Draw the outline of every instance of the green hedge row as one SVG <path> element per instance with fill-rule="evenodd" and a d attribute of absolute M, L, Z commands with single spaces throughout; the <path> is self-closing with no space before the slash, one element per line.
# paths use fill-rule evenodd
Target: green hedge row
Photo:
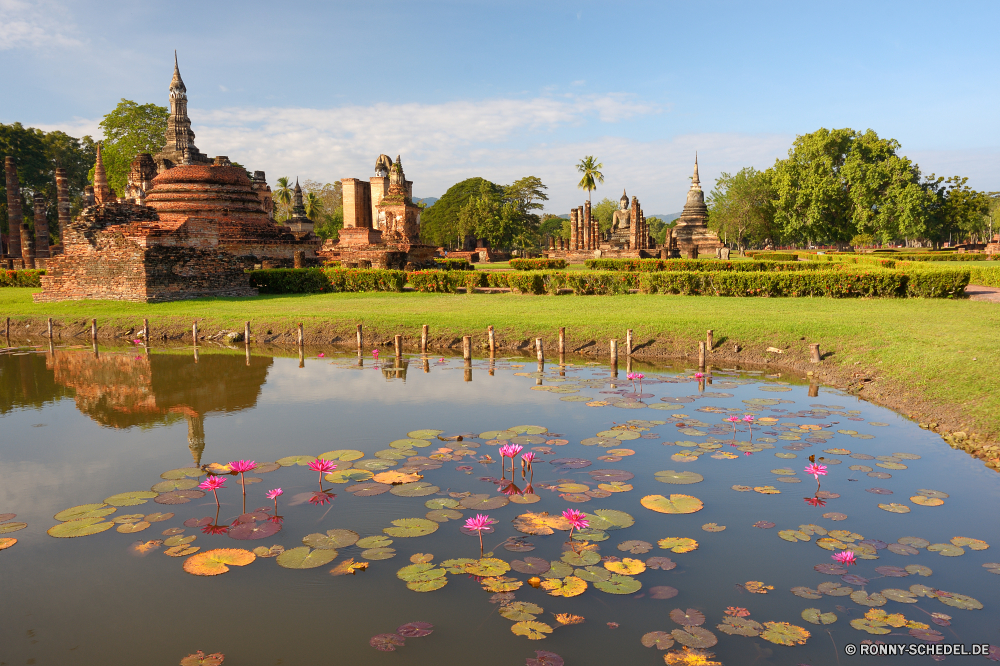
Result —
<path fill-rule="evenodd" d="M 524 271 L 531 270 L 555 270 L 564 269 L 568 266 L 566 260 L 562 259 L 556 259 L 537 258 L 533 259 L 512 259 L 508 262 L 511 268 Z"/>
<path fill-rule="evenodd" d="M 979 267 L 977 266 L 962 270 L 968 270 L 970 274 L 970 283 L 980 285 L 1000 288 L 1000 267 Z"/>
<path fill-rule="evenodd" d="M 257 288 L 263 294 L 382 291 L 401 292 L 406 282 L 406 275 L 403 271 L 379 269 L 311 268 L 301 269 L 270 269 L 249 271 L 250 285 Z"/>
<path fill-rule="evenodd" d="M 446 270 L 474 270 L 474 266 L 466 258 L 435 258 L 434 261 L 442 268 Z"/>
<path fill-rule="evenodd" d="M 994 257 L 1000 257 L 1000 255 L 973 254 L 963 253 L 935 254 L 893 254 L 894 258 L 900 260 L 920 262 L 953 261 L 987 261 Z"/>
<path fill-rule="evenodd" d="M 0 287 L 41 287 L 40 276 L 45 274 L 45 270 L 41 269 L 27 269 L 23 270 L 0 270 Z"/>
<path fill-rule="evenodd" d="M 772 252 L 748 252 L 748 255 L 754 260 L 781 261 L 798 261 L 800 255 L 796 254 Z"/>
<path fill-rule="evenodd" d="M 827 262 L 754 261 L 727 261 L 703 259 L 590 259 L 585 261 L 585 267 L 594 270 L 610 270 L 640 272 L 685 271 L 732 271 L 741 272 L 782 271 L 831 270 L 838 268 Z"/>

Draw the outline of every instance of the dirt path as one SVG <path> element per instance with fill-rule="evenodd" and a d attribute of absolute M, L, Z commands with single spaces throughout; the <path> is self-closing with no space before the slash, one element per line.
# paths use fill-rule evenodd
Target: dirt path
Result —
<path fill-rule="evenodd" d="M 1000 303 L 1000 288 L 969 284 L 965 289 L 965 293 L 971 300 L 980 301 L 984 301 Z"/>

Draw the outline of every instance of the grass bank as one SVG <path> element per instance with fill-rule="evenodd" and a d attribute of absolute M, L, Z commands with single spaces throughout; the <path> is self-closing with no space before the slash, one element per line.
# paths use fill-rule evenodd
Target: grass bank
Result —
<path fill-rule="evenodd" d="M 626 328 L 634 329 L 637 358 L 697 356 L 697 343 L 713 328 L 715 344 L 711 359 L 716 366 L 768 363 L 803 372 L 814 371 L 821 381 L 844 388 L 923 422 L 939 422 L 941 430 L 979 433 L 995 441 L 1000 435 L 1000 393 L 995 390 L 1000 357 L 996 331 L 1000 330 L 1000 309 L 993 303 L 932 299 L 736 298 L 668 295 L 582 296 L 461 295 L 410 293 L 354 293 L 264 296 L 253 298 L 216 298 L 156 304 L 93 301 L 34 304 L 31 299 L 32 288 L 0 288 L 0 317 L 11 317 L 13 338 L 42 340 L 47 316 L 54 318 L 60 339 L 88 339 L 90 318 L 98 319 L 101 338 L 120 338 L 140 331 L 143 317 L 149 318 L 153 339 L 190 337 L 191 321 L 198 320 L 201 333 L 208 336 L 223 330 L 243 331 L 243 321 L 250 320 L 256 341 L 294 342 L 297 322 L 303 322 L 308 344 L 353 344 L 356 323 L 364 324 L 367 343 L 383 346 L 400 332 L 411 350 L 418 344 L 421 324 L 429 324 L 433 349 L 458 348 L 462 335 L 472 335 L 478 349 L 485 341 L 485 327 L 494 325 L 499 344 L 506 350 L 525 349 L 542 336 L 549 357 L 554 355 L 559 326 L 566 327 L 570 351 L 606 359 L 609 338 L 624 340 Z M 816 367 L 808 363 L 808 343 L 819 342 L 825 360 Z M 782 353 L 766 352 L 767 347 L 782 349 Z"/>

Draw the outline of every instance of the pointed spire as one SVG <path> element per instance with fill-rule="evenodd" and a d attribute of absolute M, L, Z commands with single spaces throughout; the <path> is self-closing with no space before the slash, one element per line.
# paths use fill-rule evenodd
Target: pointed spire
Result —
<path fill-rule="evenodd" d="M 180 75 L 176 49 L 175 52 L 175 66 L 172 79 L 170 85 L 170 91 L 177 90 L 181 92 L 186 92 L 186 88 Z"/>
<path fill-rule="evenodd" d="M 303 198 L 302 191 L 297 177 L 293 197 L 293 210 L 297 216 L 304 215 Z"/>
<path fill-rule="evenodd" d="M 697 151 L 695 161 L 691 187 L 692 190 L 701 190 L 699 174 L 699 170 L 697 156 Z"/>

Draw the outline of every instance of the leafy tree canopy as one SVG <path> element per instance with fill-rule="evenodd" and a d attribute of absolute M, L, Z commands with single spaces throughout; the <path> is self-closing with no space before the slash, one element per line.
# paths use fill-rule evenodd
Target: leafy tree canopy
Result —
<path fill-rule="evenodd" d="M 727 241 L 735 242 L 738 247 L 745 248 L 748 241 L 765 244 L 781 235 L 774 226 L 774 192 L 771 182 L 771 172 L 761 172 L 751 167 L 747 167 L 732 175 L 722 172 L 707 200 L 709 211 L 709 226 Z"/>
<path fill-rule="evenodd" d="M 102 158 L 110 187 L 119 195 L 124 192 L 132 160 L 140 153 L 154 154 L 162 150 L 166 142 L 165 135 L 169 113 L 168 108 L 151 103 L 142 105 L 123 98 L 113 111 L 104 116 L 100 124 L 104 137 L 102 144 Z M 93 168 L 89 174 L 92 183 L 93 177 Z"/>
<path fill-rule="evenodd" d="M 437 201 L 421 213 L 421 240 L 428 244 L 444 246 L 458 242 L 461 237 L 458 222 L 459 214 L 470 199 L 481 195 L 484 186 L 493 195 L 501 198 L 504 194 L 503 187 L 479 177 L 464 180 L 454 185 Z"/>

